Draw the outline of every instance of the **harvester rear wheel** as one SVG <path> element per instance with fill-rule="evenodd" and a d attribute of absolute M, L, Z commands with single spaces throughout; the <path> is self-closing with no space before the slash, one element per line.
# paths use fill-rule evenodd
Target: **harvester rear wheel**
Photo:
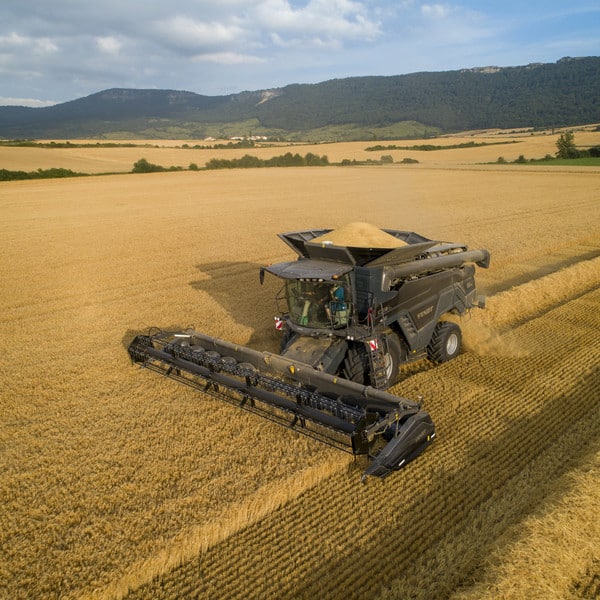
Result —
<path fill-rule="evenodd" d="M 460 328 L 457 324 L 446 321 L 440 321 L 436 326 L 429 344 L 427 348 L 427 352 L 429 359 L 436 363 L 441 363 L 446 362 L 454 358 L 460 353 L 462 337 Z"/>

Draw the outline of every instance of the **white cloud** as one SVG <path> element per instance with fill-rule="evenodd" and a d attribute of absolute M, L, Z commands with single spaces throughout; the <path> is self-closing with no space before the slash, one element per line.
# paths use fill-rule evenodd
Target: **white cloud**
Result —
<path fill-rule="evenodd" d="M 45 37 L 34 40 L 34 47 L 35 51 L 39 54 L 51 54 L 55 53 L 59 51 L 59 46 L 52 40 Z"/>
<path fill-rule="evenodd" d="M 98 49 L 103 53 L 110 55 L 117 56 L 122 46 L 121 42 L 116 38 L 112 36 L 106 36 L 104 37 L 97 37 L 96 42 Z"/>
<path fill-rule="evenodd" d="M 10 34 L 0 36 L 0 49 L 7 52 L 14 51 L 37 54 L 49 54 L 57 52 L 59 49 L 55 41 L 45 36 L 37 38 L 32 36 L 23 35 L 16 32 L 11 32 Z"/>
<path fill-rule="evenodd" d="M 367 41 L 376 39 L 381 33 L 381 23 L 371 16 L 365 5 L 351 0 L 311 0 L 303 7 L 293 8 L 287 0 L 264 0 L 256 9 L 257 22 L 268 32 L 270 37 L 282 46 L 294 46 L 298 40 L 311 41 L 319 45 L 334 45 L 339 46 L 348 41 Z"/>
<path fill-rule="evenodd" d="M 0 95 L 0 106 L 15 106 L 38 107 L 42 107 L 51 106 L 57 103 L 53 101 L 45 101 L 29 98 L 23 98 L 1 97 Z"/>
<path fill-rule="evenodd" d="M 29 44 L 29 38 L 25 36 L 19 34 L 15 32 L 12 32 L 7 35 L 0 36 L 0 49 L 4 50 L 8 50 L 17 48 L 25 46 Z"/>
<path fill-rule="evenodd" d="M 211 5 L 202 18 L 195 16 L 189 5 L 177 15 L 165 20 L 155 16 L 152 30 L 159 42 L 174 51 L 197 58 L 205 54 L 232 53 L 245 57 L 250 49 L 266 48 L 270 43 L 279 48 L 313 47 L 318 48 L 329 47 L 338 48 L 350 43 L 362 43 L 374 40 L 382 34 L 381 24 L 369 11 L 366 4 L 352 0 L 309 0 L 304 6 L 294 6 L 287 0 L 256 0 L 250 3 L 231 0 L 223 4 Z"/>
<path fill-rule="evenodd" d="M 155 29 L 163 39 L 176 48 L 194 52 L 234 45 L 245 37 L 245 32 L 237 24 L 229 22 L 206 22 L 196 19 L 183 16 L 177 16 L 155 25 Z"/>
<path fill-rule="evenodd" d="M 437 19 L 446 17 L 450 14 L 451 10 L 450 8 L 441 4 L 435 4 L 431 5 L 422 5 L 421 10 L 422 14 L 427 17 L 437 18 Z"/>
<path fill-rule="evenodd" d="M 221 52 L 219 53 L 208 53 L 200 54 L 194 57 L 193 58 L 194 62 L 207 62 L 226 65 L 253 64 L 263 63 L 267 61 L 260 57 L 249 55 L 239 54 L 232 52 Z"/>

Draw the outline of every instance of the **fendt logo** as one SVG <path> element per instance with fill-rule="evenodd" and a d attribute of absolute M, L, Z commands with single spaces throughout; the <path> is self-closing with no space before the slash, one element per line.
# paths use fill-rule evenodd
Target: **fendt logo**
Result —
<path fill-rule="evenodd" d="M 422 319 L 433 312 L 434 308 L 433 304 L 425 309 L 417 313 L 416 317 L 420 320 L 421 319 Z"/>

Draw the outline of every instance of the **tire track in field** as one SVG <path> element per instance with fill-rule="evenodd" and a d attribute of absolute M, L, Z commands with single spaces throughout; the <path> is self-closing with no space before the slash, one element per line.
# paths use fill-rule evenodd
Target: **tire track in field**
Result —
<path fill-rule="evenodd" d="M 435 562 L 439 547 L 448 551 L 446 532 L 467 530 L 474 517 L 479 518 L 481 544 L 488 544 L 530 509 L 542 480 L 570 468 L 562 458 L 565 452 L 574 457 L 585 450 L 585 437 L 598 436 L 597 423 L 586 418 L 594 406 L 599 372 L 592 358 L 600 353 L 600 341 L 589 339 L 589 321 L 599 310 L 599 293 L 593 291 L 570 302 L 564 302 L 540 318 L 532 317 L 516 330 L 522 339 L 532 338 L 543 344 L 543 351 L 525 361 L 519 358 L 468 355 L 438 369 L 410 377 L 409 386 L 435 389 L 439 380 L 459 396 L 455 403 L 434 394 L 427 406 L 437 423 L 440 440 L 419 460 L 384 482 L 374 481 L 365 487 L 357 486 L 358 469 L 336 474 L 255 525 L 133 592 L 129 598 L 171 598 L 184 593 L 200 597 L 342 597 L 349 598 L 375 594 L 382 584 L 397 585 L 399 572 L 413 573 L 415 558 L 422 554 L 424 568 L 436 575 L 427 585 L 430 592 L 443 590 L 448 583 L 445 567 Z M 511 484 L 526 472 L 540 477 L 521 477 L 526 493 L 520 495 L 520 504 L 511 510 Z M 457 562 L 457 577 L 475 567 L 476 557 L 470 556 L 468 539 L 461 548 L 470 560 Z M 401 583 L 415 594 L 422 584 L 418 571 Z M 501 496 L 508 515 L 496 515 L 491 510 Z M 486 527 L 492 531 L 490 539 L 485 536 Z M 572 328 L 573 320 L 585 326 Z M 558 455 L 558 462 L 547 458 Z"/>
<path fill-rule="evenodd" d="M 499 215 L 495 213 L 489 216 L 472 217 L 456 223 L 448 222 L 449 226 L 460 224 L 461 226 L 484 225 L 492 224 L 497 225 L 513 222 L 517 220 L 521 221 L 527 218 L 539 219 L 540 211 L 539 207 L 534 206 L 533 208 L 526 210 L 513 211 Z M 557 205 L 544 207 L 543 214 L 545 218 L 571 212 L 577 210 L 595 209 L 598 205 L 597 200 L 595 199 Z"/>
<path fill-rule="evenodd" d="M 452 591 L 476 580 L 484 567 L 487 556 L 493 552 L 497 552 L 507 530 L 516 528 L 543 504 L 546 496 L 553 492 L 554 482 L 567 474 L 581 462 L 585 461 L 599 449 L 600 443 L 596 424 L 600 419 L 600 409 L 596 406 L 589 406 L 574 423 L 553 416 L 552 428 L 545 431 L 553 437 L 548 443 L 540 446 L 530 458 L 520 466 L 518 472 L 506 479 L 500 478 L 496 487 L 481 503 L 473 505 L 470 511 L 450 527 L 445 529 L 443 537 L 413 561 L 414 574 L 399 576 L 382 590 L 380 600 L 409 597 L 426 599 L 448 597 Z M 531 446 L 522 446 L 522 441 L 515 441 L 510 450 L 513 456 L 523 453 Z M 425 577 L 428 572 L 433 572 L 435 578 L 428 582 Z M 512 581 L 510 587 L 518 587 L 518 582 Z M 529 423 L 533 426 L 540 421 L 536 419 Z M 493 598 L 494 594 L 485 597 Z M 527 594 L 522 597 L 533 597 Z"/>
<path fill-rule="evenodd" d="M 518 286 L 523 285 L 532 280 L 539 279 L 577 264 L 583 262 L 589 261 L 594 259 L 600 257 L 600 247 L 581 244 L 559 252 L 554 252 L 550 254 L 544 254 L 541 258 L 527 262 L 528 266 L 532 267 L 532 270 L 517 276 L 497 282 L 486 284 L 485 288 L 488 294 L 497 294 Z"/>

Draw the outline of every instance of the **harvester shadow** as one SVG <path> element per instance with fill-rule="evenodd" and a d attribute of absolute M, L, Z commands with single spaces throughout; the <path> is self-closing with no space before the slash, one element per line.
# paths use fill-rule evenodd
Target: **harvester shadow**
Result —
<path fill-rule="evenodd" d="M 194 587 L 194 597 L 208 597 L 213 590 L 224 589 L 230 582 L 231 572 L 242 563 L 245 573 L 259 573 L 264 581 L 274 581 L 294 568 L 302 556 L 308 558 L 302 579 L 294 583 L 294 598 L 339 597 L 332 589 L 323 589 L 325 581 L 339 582 L 338 574 L 353 574 L 353 582 L 373 578 L 372 565 L 380 565 L 370 590 L 373 597 L 402 579 L 412 593 L 405 597 L 423 597 L 424 585 L 432 598 L 447 598 L 447 568 L 464 569 L 454 575 L 455 581 L 471 577 L 482 552 L 490 551 L 508 528 L 541 510 L 550 485 L 596 451 L 600 433 L 588 423 L 590 414 L 597 415 L 594 397 L 590 392 L 596 389 L 598 370 L 580 378 L 573 388 L 548 399 L 540 411 L 526 418 L 515 417 L 498 437 L 476 443 L 478 432 L 469 430 L 464 461 L 459 467 L 445 469 L 443 436 L 423 457 L 389 480 L 371 480 L 365 485 L 358 484 L 354 469 L 334 477 L 335 481 L 315 486 L 258 522 L 146 584 L 128 597 L 135 598 L 149 597 L 175 583 L 183 581 Z M 345 524 L 339 520 L 341 506 L 353 506 L 354 520 L 364 519 L 372 524 L 364 540 L 340 534 L 340 540 L 352 539 L 355 548 L 317 563 L 314 547 L 307 549 L 304 537 L 293 533 L 319 529 L 321 523 L 336 523 L 341 532 Z M 266 549 L 257 550 L 257 543 L 275 526 L 279 527 L 287 545 L 279 560 L 265 561 Z M 436 553 L 443 550 L 455 534 L 469 532 L 459 542 L 458 551 L 448 560 L 436 561 Z M 422 478 L 413 479 L 415 473 L 430 470 L 429 480 L 424 487 Z M 364 597 L 359 586 L 356 590 L 343 590 L 348 598 Z M 444 528 L 426 526 L 429 520 L 444 522 Z M 397 502 L 386 502 L 393 497 L 386 488 L 397 489 Z M 561 441 L 569 451 L 564 456 L 557 450 Z M 428 582 L 414 576 L 425 571 L 429 572 Z M 330 502 L 322 502 L 328 488 L 332 489 Z M 560 482 L 565 492 L 576 481 Z M 584 429 L 589 434 L 578 442 L 576 435 Z M 535 477 L 540 460 L 545 472 Z M 554 452 L 548 463 L 543 463 L 547 451 Z M 227 557 L 235 557 L 235 564 L 223 564 Z M 564 407 L 570 404 L 573 410 L 565 415 Z M 319 533 L 327 539 L 331 528 Z M 511 495 L 504 487 L 515 487 Z"/>
<path fill-rule="evenodd" d="M 221 305 L 236 323 L 251 329 L 252 333 L 247 345 L 257 350 L 277 352 L 279 348 L 280 338 L 273 325 L 273 318 L 277 313 L 276 296 L 280 288 L 279 282 L 270 277 L 266 277 L 262 286 L 259 279 L 260 264 L 249 262 L 229 262 L 223 261 L 196 265 L 196 268 L 206 277 L 189 283 L 193 289 L 204 292 Z"/>
<path fill-rule="evenodd" d="M 411 498 L 408 510 L 402 507 L 402 498 L 406 497 L 400 490 L 397 517 L 384 519 L 374 526 L 374 536 L 381 540 L 376 549 L 385 548 L 389 556 L 415 555 L 422 564 L 435 564 L 436 552 L 444 550 L 443 544 L 448 542 L 448 533 L 471 529 L 470 543 L 472 547 L 489 548 L 495 546 L 505 530 L 542 510 L 550 482 L 558 480 L 579 463 L 594 455 L 598 448 L 600 430 L 590 424 L 590 415 L 599 415 L 591 391 L 596 389 L 599 373 L 597 368 L 579 378 L 573 388 L 548 399 L 541 410 L 532 416 L 507 418 L 505 431 L 496 438 L 485 441 L 478 440 L 477 431 L 470 431 L 464 463 L 458 468 L 431 467 L 431 480 L 427 492 L 421 496 L 406 495 Z M 371 481 L 363 489 L 347 490 L 349 496 L 355 495 L 355 505 L 374 505 L 383 486 L 393 486 L 393 481 Z M 377 556 L 354 555 L 328 563 L 328 570 L 335 572 L 349 572 L 360 563 L 373 564 Z M 445 529 L 415 527 L 413 522 L 433 510 L 427 507 L 437 507 L 445 516 Z M 317 572 L 298 592 L 299 598 L 315 596 L 325 574 Z M 402 565 L 396 565 L 379 580 L 383 589 L 401 579 Z M 430 459 L 436 451 L 443 463 L 445 422 L 440 428 L 440 439 L 428 450 Z M 546 475 L 535 477 L 536 465 L 545 465 Z M 432 584 L 429 597 L 441 597 L 441 590 Z M 422 581 L 414 580 L 414 596 L 421 592 Z M 417 461 L 405 469 L 404 476 L 409 477 L 413 466 L 419 469 Z M 577 485 L 573 480 L 561 483 L 565 490 Z M 544 464 L 544 455 L 553 449 L 555 454 Z M 577 431 L 587 431 L 587 435 L 577 442 Z M 567 449 L 564 455 L 556 450 L 560 443 Z M 515 485 L 512 495 L 503 487 Z M 455 566 L 459 567 L 462 560 L 456 554 Z M 564 406 L 570 406 L 569 415 L 564 414 Z M 465 562 L 469 570 L 477 564 Z M 355 473 L 360 465 L 355 465 L 350 474 Z M 468 577 L 472 573 L 466 572 L 461 577 Z M 434 571 L 432 580 L 439 576 Z M 495 499 L 502 504 L 497 508 Z M 413 557 L 411 567 L 416 568 Z"/>
<path fill-rule="evenodd" d="M 598 434 L 576 443 L 574 434 L 594 411 L 593 389 L 598 375 L 597 371 L 581 378 L 573 389 L 551 398 L 538 413 L 529 417 L 511 419 L 504 432 L 496 438 L 477 443 L 477 432 L 469 431 L 467 435 L 472 439 L 463 464 L 458 468 L 446 470 L 443 466 L 433 466 L 430 483 L 424 495 L 403 494 L 399 483 L 398 505 L 386 507 L 395 515 L 373 524 L 372 534 L 381 542 L 366 555 L 360 551 L 327 562 L 326 570 L 316 569 L 296 591 L 300 598 L 318 597 L 320 587 L 328 572 L 347 573 L 360 569 L 360 564 L 377 565 L 378 553 L 385 547 L 387 556 L 410 556 L 410 567 L 436 563 L 436 552 L 443 552 L 450 532 L 471 531 L 470 543 L 474 547 L 490 548 L 506 529 L 539 510 L 547 492 L 543 477 L 533 477 L 537 465 L 552 446 L 552 440 L 563 438 L 569 450 L 563 460 L 558 458 L 557 451 L 546 467 L 546 481 L 557 480 L 597 448 Z M 395 486 L 392 478 L 388 481 L 369 481 L 366 486 L 354 488 L 349 484 L 347 490 L 348 499 L 354 497 L 354 506 L 376 506 L 383 486 Z M 402 571 L 406 564 L 396 564 L 380 573 L 378 585 L 393 586 L 395 580 L 402 578 Z M 440 440 L 430 449 L 425 461 L 430 462 L 435 455 L 443 464 L 444 438 L 444 423 L 440 428 Z M 444 515 L 445 528 L 424 528 L 420 520 L 439 511 Z M 429 587 L 429 597 L 445 597 L 433 582 Z M 420 465 L 417 461 L 397 477 L 410 477 L 413 465 L 418 471 Z M 414 596 L 418 595 L 423 582 L 416 579 L 412 582 Z M 476 563 L 465 560 L 466 578 Z M 512 499 L 508 490 L 502 494 L 503 487 L 515 485 Z M 459 569 L 462 562 L 458 552 L 453 565 Z M 571 411 L 565 419 L 564 407 L 570 404 Z M 444 574 L 432 572 L 432 582 Z M 529 470 L 533 473 L 531 478 L 522 476 Z M 442 560 L 439 569 L 449 568 Z M 311 504 L 310 495 L 302 501 Z M 365 520 L 372 513 L 364 510 Z M 373 596 L 379 595 L 374 585 Z M 408 496 L 410 504 L 408 508 L 405 503 Z M 580 399 L 574 404 L 573 397 Z M 497 508 L 495 497 L 500 504 Z"/>

